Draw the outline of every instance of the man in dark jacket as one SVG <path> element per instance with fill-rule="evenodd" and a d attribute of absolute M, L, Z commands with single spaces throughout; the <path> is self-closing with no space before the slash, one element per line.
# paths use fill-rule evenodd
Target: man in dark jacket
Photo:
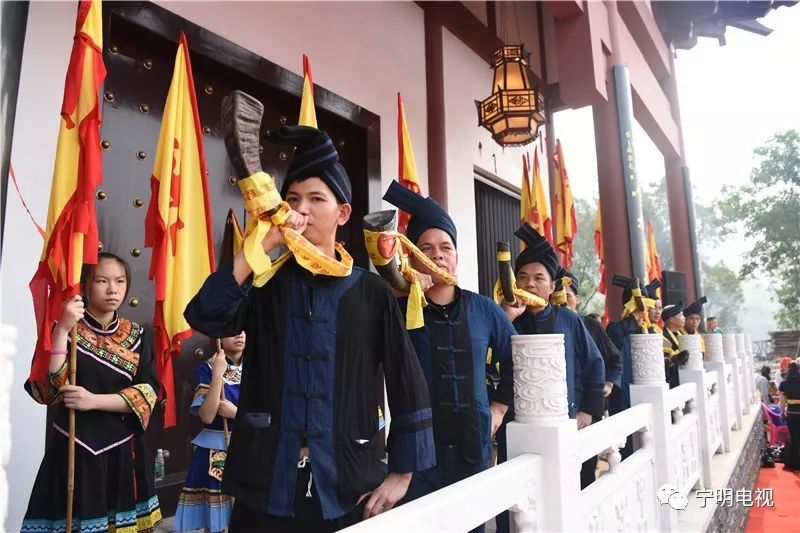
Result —
<path fill-rule="evenodd" d="M 231 263 L 211 275 L 184 312 L 188 322 L 195 329 L 211 337 L 226 337 L 243 330 L 247 335 L 239 405 L 225 468 L 223 491 L 236 498 L 229 528 L 231 532 L 335 531 L 390 508 L 405 495 L 414 472 L 432 467 L 435 462 L 430 402 L 426 382 L 390 287 L 378 276 L 355 266 L 335 276 L 309 272 L 294 257 L 273 264 L 272 277 L 258 287 L 243 251 L 238 253 Z M 289 209 L 286 224 L 300 233 L 323 254 L 346 265 L 350 256 L 335 240 L 337 228 L 347 222 L 351 212 L 351 184 L 328 135 L 314 128 L 284 125 L 273 137 L 298 146 L 281 190 Z M 392 417 L 388 443 L 388 467 L 381 461 L 378 404 L 382 366 Z M 266 254 L 284 243 L 282 234 L 274 225 L 262 241 Z"/>

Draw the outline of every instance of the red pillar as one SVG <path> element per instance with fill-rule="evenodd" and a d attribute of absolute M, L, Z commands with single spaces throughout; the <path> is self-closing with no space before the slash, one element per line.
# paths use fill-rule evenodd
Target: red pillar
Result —
<path fill-rule="evenodd" d="M 445 119 L 444 79 L 442 23 L 430 10 L 425 10 L 424 21 L 425 54 L 426 60 L 427 123 L 428 171 L 428 195 L 437 201 L 443 208 L 447 209 L 448 201 L 447 193 L 446 142 Z"/>
<path fill-rule="evenodd" d="M 622 311 L 621 290 L 610 283 L 614 273 L 631 277 L 632 271 L 630 240 L 624 178 L 621 156 L 620 134 L 616 101 L 613 96 L 606 102 L 592 106 L 593 110 L 600 204 L 602 215 L 603 243 L 605 255 L 605 278 L 607 289 L 607 302 L 611 320 L 619 320 Z M 614 95 L 614 83 L 612 77 L 607 80 L 607 90 L 609 95 Z"/>

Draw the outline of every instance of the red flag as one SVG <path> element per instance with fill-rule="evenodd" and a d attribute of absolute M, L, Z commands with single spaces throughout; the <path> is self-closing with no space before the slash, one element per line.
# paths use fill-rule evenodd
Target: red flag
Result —
<path fill-rule="evenodd" d="M 102 181 L 102 159 L 100 141 L 101 117 L 98 94 L 106 75 L 102 57 L 102 12 L 100 0 L 79 2 L 72 52 L 66 76 L 59 132 L 43 248 L 38 268 L 30 284 L 36 318 L 38 336 L 29 381 L 43 381 L 47 375 L 53 322 L 59 318 L 63 302 L 79 293 L 80 274 L 84 264 L 96 264 L 99 242 L 94 200 L 95 189 Z"/>

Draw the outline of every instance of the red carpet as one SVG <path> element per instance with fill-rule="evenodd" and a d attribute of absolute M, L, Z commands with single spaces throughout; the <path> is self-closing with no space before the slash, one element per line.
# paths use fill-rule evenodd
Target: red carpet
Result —
<path fill-rule="evenodd" d="M 773 488 L 774 507 L 752 507 L 746 526 L 746 533 L 765 533 L 796 532 L 800 531 L 800 472 L 790 472 L 783 470 L 783 463 L 777 463 L 775 468 L 761 468 L 753 492 L 754 496 L 757 488 Z"/>

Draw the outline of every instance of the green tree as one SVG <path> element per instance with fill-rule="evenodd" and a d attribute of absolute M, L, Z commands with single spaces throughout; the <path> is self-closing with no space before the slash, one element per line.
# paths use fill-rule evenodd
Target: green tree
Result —
<path fill-rule="evenodd" d="M 645 223 L 649 220 L 653 225 L 657 249 L 662 263 L 662 267 L 666 270 L 672 270 L 674 266 L 669 209 L 666 191 L 666 179 L 661 179 L 657 183 L 642 187 L 641 197 L 642 201 L 642 207 Z M 719 245 L 720 237 L 716 229 L 717 220 L 713 209 L 695 200 L 695 229 L 699 246 L 698 254 L 702 255 L 703 247 Z"/>
<path fill-rule="evenodd" d="M 703 277 L 703 287 L 709 302 L 704 309 L 706 316 L 716 316 L 724 329 L 738 327 L 738 312 L 741 307 L 744 296 L 740 281 L 736 273 L 720 261 L 717 265 L 702 264 Z"/>
<path fill-rule="evenodd" d="M 575 198 L 575 205 L 576 216 L 579 230 L 575 238 L 574 244 L 575 254 L 572 271 L 580 282 L 579 294 L 581 296 L 577 311 L 581 314 L 596 313 L 602 316 L 604 301 L 604 297 L 598 291 L 600 278 L 599 273 L 599 259 L 596 252 L 594 241 L 594 230 L 597 207 L 597 202 L 591 203 L 582 198 Z"/>
<path fill-rule="evenodd" d="M 740 277 L 744 278 L 759 274 L 776 280 L 776 290 L 772 298 L 782 306 L 776 317 L 779 327 L 786 329 L 800 329 L 800 234 L 800 130 L 788 130 L 776 134 L 764 144 L 754 150 L 756 164 L 751 172 L 749 183 L 743 186 L 724 186 L 714 212 L 719 220 L 719 235 L 727 235 L 742 231 L 750 244 L 749 249 L 745 255 Z"/>

